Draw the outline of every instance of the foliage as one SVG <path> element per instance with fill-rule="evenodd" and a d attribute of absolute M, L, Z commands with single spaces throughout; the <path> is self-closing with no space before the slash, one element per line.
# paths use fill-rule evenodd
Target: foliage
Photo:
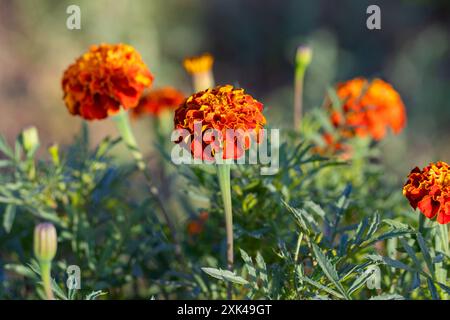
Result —
<path fill-rule="evenodd" d="M 280 169 L 275 175 L 260 175 L 261 165 L 235 165 L 232 169 L 232 186 L 237 264 L 233 273 L 225 269 L 225 235 L 220 191 L 213 167 L 208 165 L 172 166 L 166 161 L 167 181 L 173 181 L 170 197 L 166 198 L 166 203 L 184 203 L 177 216 L 183 219 L 177 226 L 183 254 L 181 260 L 174 258 L 174 246 L 168 235 L 169 231 L 149 195 L 140 173 L 128 164 L 118 164 L 110 152 L 121 140 L 106 138 L 93 150 L 89 150 L 89 134 L 85 126 L 74 143 L 66 148 L 50 147 L 47 155 L 37 156 L 41 149 L 25 147 L 22 134 L 11 148 L 2 138 L 0 148 L 4 158 L 1 162 L 0 200 L 2 207 L 2 226 L 0 240 L 3 249 L 0 255 L 1 279 L 0 298 L 42 298 L 38 267 L 32 255 L 32 229 L 41 220 L 51 221 L 57 226 L 59 237 L 57 256 L 53 264 L 54 293 L 60 299 L 129 298 L 225 298 L 227 282 L 233 283 L 234 297 L 246 299 L 445 299 L 450 291 L 440 271 L 448 269 L 450 258 L 436 249 L 434 242 L 437 227 L 421 219 L 418 223 L 402 198 L 397 196 L 399 187 L 382 176 L 383 164 L 369 160 L 376 152 L 377 145 L 359 147 L 360 160 L 350 161 L 325 158 L 314 153 L 311 139 L 299 140 L 297 133 L 287 132 L 280 147 Z M 210 214 L 201 233 L 193 235 L 185 232 L 185 225 L 201 211 L 206 211 Z M 81 271 L 81 290 L 66 289 L 68 265 L 78 265 Z M 378 287 L 375 275 L 378 271 L 380 276 Z M 310 125 L 318 120 L 311 116 Z"/>

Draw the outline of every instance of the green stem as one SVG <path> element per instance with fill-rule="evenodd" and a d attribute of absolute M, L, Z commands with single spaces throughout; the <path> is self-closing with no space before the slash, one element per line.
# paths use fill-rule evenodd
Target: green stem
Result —
<path fill-rule="evenodd" d="M 234 259 L 233 246 L 233 228 L 232 205 L 231 192 L 230 171 L 231 167 L 230 164 L 217 164 L 217 174 L 221 191 L 224 207 L 225 214 L 226 232 L 227 256 L 227 266 L 229 271 L 233 270 Z M 227 298 L 230 299 L 232 298 L 231 283 L 229 283 L 227 290 Z"/>
<path fill-rule="evenodd" d="M 305 67 L 301 66 L 297 66 L 295 72 L 294 96 L 294 126 L 295 130 L 300 130 L 301 123 L 302 119 L 303 107 L 303 90 L 305 70 Z"/>
<path fill-rule="evenodd" d="M 40 265 L 41 277 L 43 284 L 44 289 L 47 300 L 53 300 L 55 299 L 53 293 L 51 283 L 51 261 L 40 261 Z"/>
<path fill-rule="evenodd" d="M 132 155 L 136 161 L 137 166 L 139 170 L 144 171 L 146 167 L 145 163 L 143 159 L 143 156 L 139 149 L 134 135 L 131 129 L 127 112 L 125 112 L 122 108 L 117 115 L 112 118 L 115 122 L 118 130 L 125 143 L 129 149 Z"/>

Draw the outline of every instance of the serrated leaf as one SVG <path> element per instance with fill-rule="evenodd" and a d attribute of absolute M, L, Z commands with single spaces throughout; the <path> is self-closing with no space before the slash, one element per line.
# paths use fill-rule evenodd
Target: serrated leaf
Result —
<path fill-rule="evenodd" d="M 300 277 L 299 275 L 299 280 L 307 283 L 334 296 L 340 299 L 344 299 L 344 296 L 338 292 L 331 288 L 325 286 L 313 280 L 306 277 Z"/>
<path fill-rule="evenodd" d="M 366 284 L 368 279 L 372 277 L 373 274 L 370 272 L 365 271 L 357 278 L 355 280 L 352 284 L 348 290 L 348 294 L 350 295 L 359 289 L 364 285 Z"/>
<path fill-rule="evenodd" d="M 340 283 L 339 281 L 339 277 L 335 268 L 332 264 L 325 256 L 322 252 L 320 248 L 314 243 L 312 243 L 312 246 L 314 254 L 318 263 L 325 275 L 336 287 L 341 293 L 344 297 L 348 298 L 348 297 L 343 287 Z"/>
<path fill-rule="evenodd" d="M 215 268 L 211 268 L 203 267 L 205 268 L 201 268 L 204 272 L 213 277 L 220 280 L 227 281 L 238 284 L 244 285 L 248 284 L 248 281 L 232 272 L 228 270 L 217 269 Z"/>
<path fill-rule="evenodd" d="M 256 261 L 258 268 L 258 272 L 260 280 L 261 278 L 263 288 L 262 288 L 265 293 L 268 294 L 269 292 L 269 284 L 267 271 L 267 267 L 265 262 L 261 254 L 258 252 L 256 257 Z"/>

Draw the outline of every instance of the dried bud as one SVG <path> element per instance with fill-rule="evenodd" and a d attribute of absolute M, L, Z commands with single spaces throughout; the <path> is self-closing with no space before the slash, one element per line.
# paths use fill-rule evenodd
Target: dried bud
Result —
<path fill-rule="evenodd" d="M 50 262 L 54 257 L 56 253 L 57 247 L 57 235 L 55 227 L 50 223 L 41 223 L 36 226 L 34 232 L 34 251 L 36 258 L 40 261 L 46 262 Z"/>

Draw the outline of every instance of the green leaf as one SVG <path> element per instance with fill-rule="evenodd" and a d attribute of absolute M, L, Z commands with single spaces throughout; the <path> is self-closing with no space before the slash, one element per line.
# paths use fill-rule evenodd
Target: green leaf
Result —
<path fill-rule="evenodd" d="M 317 288 L 326 292 L 340 299 L 345 299 L 345 297 L 341 294 L 336 291 L 317 282 L 313 280 L 306 277 L 299 276 L 299 280 L 310 284 Z"/>
<path fill-rule="evenodd" d="M 201 268 L 204 272 L 213 277 L 220 280 L 227 281 L 238 284 L 244 285 L 248 284 L 248 281 L 239 276 L 232 272 L 231 271 L 213 268 L 209 268 L 205 267 Z"/>
<path fill-rule="evenodd" d="M 6 232 L 8 233 L 10 232 L 15 218 L 16 212 L 16 206 L 11 204 L 10 204 L 6 206 L 6 207 L 3 218 L 3 226 Z"/>
<path fill-rule="evenodd" d="M 419 271 L 423 268 L 421 268 L 421 264 L 417 258 L 417 257 L 414 250 L 408 243 L 404 238 L 400 238 L 402 245 L 405 250 L 414 263 L 418 272 Z"/>
<path fill-rule="evenodd" d="M 99 296 L 106 295 L 107 295 L 107 292 L 104 292 L 100 290 L 98 291 L 94 291 L 90 293 L 87 295 L 86 296 L 85 300 L 96 300 Z"/>
<path fill-rule="evenodd" d="M 414 272 L 417 271 L 413 269 L 407 265 L 402 262 L 398 260 L 392 259 L 389 257 L 385 256 L 383 257 L 382 258 L 383 262 L 389 266 L 394 268 L 406 270 L 410 272 Z"/>
<path fill-rule="evenodd" d="M 367 234 L 367 238 L 369 238 L 373 236 L 378 229 L 380 224 L 380 214 L 376 212 L 372 218 Z"/>
<path fill-rule="evenodd" d="M 343 287 L 340 283 L 338 274 L 335 268 L 332 264 L 325 256 L 322 252 L 320 248 L 314 243 L 312 243 L 312 246 L 314 254 L 318 263 L 325 275 L 336 287 L 342 294 L 345 298 L 349 298 Z"/>
<path fill-rule="evenodd" d="M 14 159 L 14 154 L 12 150 L 8 145 L 5 138 L 4 137 L 0 135 L 0 151 L 5 154 L 5 155 L 11 159 Z"/>
<path fill-rule="evenodd" d="M 348 294 L 350 295 L 359 289 L 364 285 L 366 284 L 368 279 L 372 276 L 372 274 L 371 272 L 367 272 L 365 271 L 354 281 L 348 290 Z"/>
<path fill-rule="evenodd" d="M 432 279 L 429 277 L 427 277 L 427 281 L 428 287 L 432 296 L 432 299 L 435 300 L 439 300 L 439 294 L 438 296 L 437 290 L 434 284 Z"/>
<path fill-rule="evenodd" d="M 399 222 L 395 220 L 389 219 L 383 219 L 383 222 L 387 224 L 395 229 L 407 230 L 411 230 L 410 226 L 407 225 L 403 223 Z"/>
<path fill-rule="evenodd" d="M 58 285 L 54 279 L 52 277 L 51 286 L 52 290 L 55 294 L 58 297 L 64 300 L 68 300 L 68 298 L 67 296 L 64 292 Z"/>
<path fill-rule="evenodd" d="M 431 273 L 434 274 L 435 272 L 434 266 L 432 262 L 431 256 L 428 248 L 425 242 L 425 241 L 420 233 L 417 233 L 417 240 L 424 259 L 427 266 Z"/>
<path fill-rule="evenodd" d="M 267 271 L 267 267 L 265 262 L 260 252 L 258 252 L 256 257 L 256 261 L 258 268 L 258 272 L 260 280 L 261 278 L 263 288 L 262 288 L 265 293 L 268 294 L 269 294 L 269 284 Z"/>
<path fill-rule="evenodd" d="M 369 299 L 370 300 L 404 300 L 406 299 L 402 296 L 397 294 L 384 294 L 382 295 L 374 296 Z"/>

